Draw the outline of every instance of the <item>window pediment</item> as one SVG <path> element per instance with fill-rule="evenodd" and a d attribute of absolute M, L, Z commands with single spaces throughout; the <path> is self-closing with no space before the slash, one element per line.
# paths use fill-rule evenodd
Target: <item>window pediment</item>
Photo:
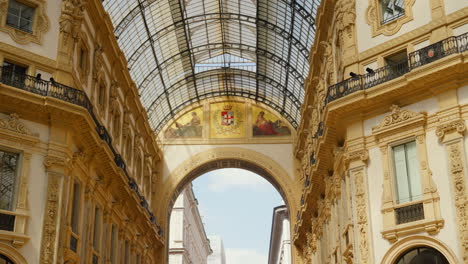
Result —
<path fill-rule="evenodd" d="M 374 134 L 377 138 L 381 138 L 387 136 L 398 133 L 404 130 L 407 131 L 409 127 L 422 127 L 426 120 L 426 113 L 419 113 L 411 111 L 412 110 L 402 109 L 396 105 L 390 106 L 391 112 L 389 115 L 385 116 L 381 123 L 377 126 L 372 129 Z"/>

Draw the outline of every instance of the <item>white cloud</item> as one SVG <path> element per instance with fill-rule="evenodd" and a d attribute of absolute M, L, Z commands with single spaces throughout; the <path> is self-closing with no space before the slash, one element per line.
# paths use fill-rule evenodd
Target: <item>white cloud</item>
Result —
<path fill-rule="evenodd" d="M 228 188 L 237 187 L 249 188 L 257 190 L 262 190 L 271 187 L 270 183 L 260 176 L 252 172 L 240 169 L 221 169 L 210 172 L 205 175 L 209 177 L 209 182 L 208 187 L 210 191 L 217 192 L 222 192 L 227 190 Z"/>
<path fill-rule="evenodd" d="M 260 253 L 254 250 L 250 249 L 228 248 L 226 250 L 226 263 L 229 264 L 258 264 L 267 263 L 268 261 L 268 256 L 260 254 Z"/>

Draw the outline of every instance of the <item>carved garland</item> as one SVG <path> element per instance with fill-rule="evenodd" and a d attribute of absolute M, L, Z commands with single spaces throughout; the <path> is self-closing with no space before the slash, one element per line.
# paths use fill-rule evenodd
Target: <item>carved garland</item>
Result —
<path fill-rule="evenodd" d="M 369 5 L 366 11 L 365 15 L 366 23 L 370 25 L 372 30 L 372 38 L 382 34 L 386 36 L 390 36 L 396 34 L 401 28 L 404 24 L 409 22 L 413 20 L 413 6 L 416 0 L 405 0 L 404 3 L 405 14 L 403 16 L 392 21 L 384 24 L 382 24 L 382 13 L 381 15 L 379 0 L 369 0 Z"/>
<path fill-rule="evenodd" d="M 41 264 L 50 264 L 54 263 L 54 250 L 57 230 L 57 226 L 59 201 L 59 175 L 52 173 L 49 176 L 49 181 L 47 191 L 47 198 L 45 214 L 41 246 L 42 244 L 41 257 Z"/>
<path fill-rule="evenodd" d="M 459 237 L 462 250 L 463 263 L 467 263 L 468 259 L 468 199 L 466 191 L 466 184 L 465 179 L 464 168 L 461 151 L 462 140 L 458 142 L 453 144 L 448 147 L 449 153 L 449 158 L 450 170 L 452 177 L 452 182 L 454 194 L 456 211 L 457 219 L 459 230 Z"/>
<path fill-rule="evenodd" d="M 6 20 L 8 9 L 8 0 L 0 0 L 0 31 L 2 31 L 9 34 L 12 39 L 19 44 L 27 44 L 33 42 L 38 44 L 42 44 L 42 40 L 44 33 L 48 31 L 49 27 L 49 20 L 46 14 L 46 1 L 42 0 L 27 0 L 23 1 L 29 6 L 33 7 L 35 9 L 34 16 L 33 20 L 32 33 L 26 32 L 10 26 L 6 25 Z"/>
<path fill-rule="evenodd" d="M 365 184 L 364 175 L 364 170 L 360 169 L 354 173 L 355 191 L 356 201 L 357 223 L 357 228 L 359 235 L 359 241 L 360 259 L 359 263 L 365 264 L 370 262 L 369 261 L 368 227 L 367 214 L 366 195 L 366 191 L 364 188 Z"/>

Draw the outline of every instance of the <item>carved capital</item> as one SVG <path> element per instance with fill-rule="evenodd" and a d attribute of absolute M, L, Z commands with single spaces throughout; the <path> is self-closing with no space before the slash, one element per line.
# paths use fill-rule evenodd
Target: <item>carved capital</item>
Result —
<path fill-rule="evenodd" d="M 355 150 L 357 151 L 346 152 L 344 156 L 344 160 L 346 164 L 349 164 L 351 161 L 356 160 L 361 160 L 361 161 L 366 163 L 369 157 L 368 155 L 368 151 L 366 150 Z"/>
<path fill-rule="evenodd" d="M 459 119 L 446 123 L 438 125 L 435 132 L 440 141 L 442 141 L 447 133 L 457 132 L 463 135 L 464 131 L 466 130 L 466 126 L 464 120 Z"/>

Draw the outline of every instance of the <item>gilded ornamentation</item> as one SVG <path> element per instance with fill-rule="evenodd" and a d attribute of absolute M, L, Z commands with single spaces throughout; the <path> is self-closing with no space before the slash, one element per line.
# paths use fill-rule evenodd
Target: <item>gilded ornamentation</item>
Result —
<path fill-rule="evenodd" d="M 361 169 L 354 173 L 356 203 L 357 219 L 357 227 L 359 235 L 359 241 L 360 259 L 359 263 L 370 263 L 369 260 L 368 230 L 367 211 L 366 195 L 364 173 L 363 169 Z"/>
<path fill-rule="evenodd" d="M 340 37 L 344 33 L 348 34 L 348 37 L 352 37 L 353 28 L 355 24 L 356 17 L 355 8 L 355 0 L 339 0 L 336 5 L 337 10 L 335 13 L 335 18 L 336 24 L 335 29 Z"/>
<path fill-rule="evenodd" d="M 68 160 L 62 158 L 51 156 L 46 156 L 43 162 L 44 166 L 47 168 L 49 168 L 55 165 L 58 166 L 63 167 L 67 167 L 68 165 Z"/>
<path fill-rule="evenodd" d="M 80 0 L 64 0 L 62 3 L 62 13 L 59 20 L 60 30 L 63 34 L 63 42 L 64 46 L 68 45 L 68 41 L 70 37 L 75 41 L 79 40 L 81 24 L 83 20 L 83 14 L 85 9 L 86 1 Z"/>
<path fill-rule="evenodd" d="M 117 81 L 113 80 L 111 83 L 110 87 L 109 98 L 109 112 L 113 115 L 115 111 L 118 107 L 118 96 L 119 84 Z"/>
<path fill-rule="evenodd" d="M 24 0 L 25 3 L 35 7 L 34 18 L 31 32 L 27 32 L 7 25 L 2 22 L 0 25 L 0 31 L 2 31 L 9 34 L 12 39 L 16 42 L 20 44 L 27 44 L 33 42 L 38 44 L 42 44 L 43 34 L 48 31 L 49 27 L 49 20 L 46 14 L 46 0 Z M 8 0 L 0 0 L 0 21 L 7 21 L 6 20 L 7 13 L 8 7 Z"/>
<path fill-rule="evenodd" d="M 436 130 L 436 134 L 439 139 L 439 140 L 443 140 L 444 136 L 448 133 L 456 131 L 457 132 L 461 134 L 463 134 L 466 129 L 466 126 L 464 120 L 459 119 L 454 121 L 442 124 L 437 126 Z"/>
<path fill-rule="evenodd" d="M 409 22 L 413 20 L 413 6 L 416 0 L 408 0 L 404 1 L 405 14 L 401 17 L 389 22 L 382 24 L 382 15 L 380 9 L 380 0 L 369 0 L 369 5 L 365 13 L 366 23 L 370 25 L 372 30 L 372 36 L 374 37 L 382 34 L 386 36 L 390 36 L 396 34 L 401 28 L 404 24 Z"/>
<path fill-rule="evenodd" d="M 102 74 L 104 62 L 103 55 L 103 47 L 99 44 L 98 43 L 95 47 L 93 59 L 93 66 L 92 75 L 94 80 L 98 80 L 99 78 Z"/>
<path fill-rule="evenodd" d="M 351 161 L 356 160 L 360 160 L 364 162 L 367 162 L 368 158 L 369 158 L 367 150 L 358 150 L 356 151 L 346 152 L 344 156 L 344 160 L 347 164 Z"/>
<path fill-rule="evenodd" d="M 0 127 L 1 129 L 5 129 L 21 134 L 38 137 L 39 136 L 37 133 L 33 133 L 19 120 L 19 116 L 17 114 L 13 113 L 11 114 L 10 114 L 9 118 L 4 119 L 0 119 Z"/>
<path fill-rule="evenodd" d="M 391 112 L 391 114 L 385 117 L 381 124 L 372 130 L 375 130 L 380 129 L 411 119 L 420 116 L 421 114 L 413 112 L 409 110 L 402 109 L 396 105 L 392 105 L 390 108 Z"/>
<path fill-rule="evenodd" d="M 459 229 L 459 237 L 462 250 L 463 263 L 467 263 L 468 259 L 468 199 L 466 191 L 466 186 L 462 153 L 461 154 L 463 141 L 457 142 L 448 146 L 449 156 L 449 160 L 450 168 L 452 179 L 453 190 L 455 201 L 456 212 Z"/>
<path fill-rule="evenodd" d="M 49 181 L 47 191 L 47 198 L 43 229 L 42 238 L 40 263 L 45 264 L 50 264 L 54 263 L 55 242 L 57 234 L 57 222 L 59 206 L 59 190 L 60 188 L 59 175 L 52 173 L 49 176 Z"/>

